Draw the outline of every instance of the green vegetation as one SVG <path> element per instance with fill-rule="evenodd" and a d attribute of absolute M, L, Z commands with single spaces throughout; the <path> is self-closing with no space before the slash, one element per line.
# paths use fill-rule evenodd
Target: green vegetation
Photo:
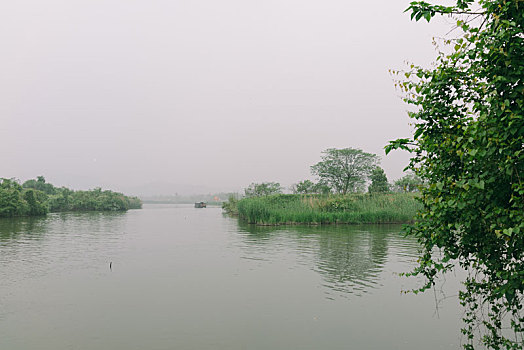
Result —
<path fill-rule="evenodd" d="M 261 225 L 302 224 L 316 225 L 321 224 L 398 223 L 412 222 L 417 210 L 421 207 L 414 194 L 404 193 L 389 193 L 390 186 L 384 170 L 377 166 L 379 160 L 377 155 L 366 153 L 361 150 L 352 148 L 338 149 L 331 148 L 323 151 L 322 160 L 311 167 L 311 172 L 319 178 L 317 184 L 310 180 L 304 180 L 291 186 L 292 194 L 283 194 L 280 184 L 275 182 L 253 183 L 245 190 L 245 198 L 240 199 L 236 196 L 230 196 L 229 201 L 223 203 L 222 207 L 227 214 L 238 216 L 249 223 Z M 371 180 L 368 195 L 358 191 L 364 190 L 367 180 Z"/>
<path fill-rule="evenodd" d="M 16 180 L 10 179 L 0 178 L 0 217 L 29 216 L 45 215 L 49 212 L 76 211 L 124 211 L 130 209 L 140 209 L 142 204 L 139 198 L 126 196 L 120 193 L 109 191 L 103 191 L 99 188 L 87 191 L 74 191 L 64 187 L 58 188 L 49 183 L 46 183 L 44 177 L 40 176 L 35 180 L 29 180 L 20 185 Z"/>
<path fill-rule="evenodd" d="M 270 196 L 245 198 L 239 200 L 233 199 L 224 206 L 227 211 L 238 214 L 240 218 L 250 223 L 262 225 L 297 224 L 346 224 L 369 223 L 404 223 L 411 222 L 420 206 L 413 194 L 354 194 L 325 196 L 321 195 L 309 195 L 279 194 Z"/>
<path fill-rule="evenodd" d="M 262 183 L 254 183 L 250 184 L 248 188 L 245 189 L 245 197 L 254 197 L 267 196 L 282 193 L 282 189 L 279 183 L 273 182 L 264 182 Z"/>
<path fill-rule="evenodd" d="M 327 185 L 322 183 L 315 183 L 309 180 L 304 180 L 291 186 L 291 191 L 295 194 L 328 194 L 331 192 L 331 188 Z"/>
<path fill-rule="evenodd" d="M 420 187 L 424 185 L 424 181 L 419 177 L 413 173 L 409 173 L 394 182 L 393 189 L 396 192 L 419 192 Z"/>
<path fill-rule="evenodd" d="M 292 185 L 290 189 L 295 194 L 321 194 L 326 195 L 334 193 L 343 194 L 364 192 L 367 180 L 372 181 L 369 191 L 373 193 L 383 193 L 389 191 L 389 185 L 384 170 L 378 167 L 379 157 L 375 154 L 367 153 L 359 149 L 349 148 L 339 149 L 332 148 L 322 151 L 321 161 L 310 167 L 311 173 L 319 178 L 317 184 L 309 180 L 304 180 Z"/>
<path fill-rule="evenodd" d="M 239 200 L 237 195 L 235 195 L 231 194 L 228 199 L 229 200 L 222 203 L 222 208 L 225 212 L 227 214 L 234 216 L 238 216 L 238 202 Z"/>
<path fill-rule="evenodd" d="M 424 206 L 416 223 L 408 232 L 417 237 L 424 249 L 419 261 L 420 265 L 412 274 L 426 276 L 427 282 L 419 291 L 431 288 L 437 277 L 459 265 L 469 273 L 458 299 L 465 308 L 464 320 L 465 349 L 473 349 L 477 344 L 492 349 L 524 349 L 524 339 L 524 204 L 524 2 L 520 0 L 457 0 L 454 6 L 432 5 L 422 1 L 412 2 L 408 10 L 415 19 L 425 18 L 429 22 L 434 15 L 452 16 L 456 19 L 455 38 L 443 41 L 444 47 L 439 48 L 435 66 L 429 69 L 412 65 L 401 75 L 408 79 L 397 84 L 406 94 L 405 101 L 416 108 L 409 116 L 413 119 L 415 131 L 412 138 L 392 141 L 386 151 L 397 148 L 408 150 L 413 153 L 409 167 L 426 182 L 420 194 Z M 432 254 L 437 248 L 442 254 Z"/>
<path fill-rule="evenodd" d="M 334 192 L 344 194 L 351 192 L 357 192 L 364 187 L 366 181 L 369 176 L 378 163 L 378 155 L 367 153 L 359 149 L 348 148 L 342 149 L 336 149 L 333 148 L 323 151 L 322 161 L 319 162 L 311 167 L 311 173 L 319 177 L 320 183 L 328 185 Z"/>
<path fill-rule="evenodd" d="M 376 167 L 371 173 L 370 177 L 371 181 L 371 185 L 368 188 L 369 193 L 384 193 L 389 192 L 389 186 L 388 182 L 387 177 L 383 169 L 379 167 Z"/>

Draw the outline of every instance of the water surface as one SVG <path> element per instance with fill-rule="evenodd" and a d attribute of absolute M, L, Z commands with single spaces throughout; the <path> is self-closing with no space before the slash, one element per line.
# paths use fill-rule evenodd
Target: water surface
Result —
<path fill-rule="evenodd" d="M 120 213 L 76 213 L 52 214 L 44 218 L 0 219 L 0 349 L 345 349 L 459 349 L 460 313 L 456 299 L 457 281 L 450 277 L 436 294 L 413 295 L 401 293 L 418 283 L 397 275 L 414 267 L 418 248 L 416 241 L 400 236 L 400 226 L 385 225 L 269 228 L 245 225 L 223 215 L 220 208 L 195 209 L 190 206 L 164 205 L 146 205 L 144 209 Z"/>

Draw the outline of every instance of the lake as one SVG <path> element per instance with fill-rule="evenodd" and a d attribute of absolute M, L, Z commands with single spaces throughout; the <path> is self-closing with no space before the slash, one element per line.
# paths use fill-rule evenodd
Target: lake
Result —
<path fill-rule="evenodd" d="M 417 295 L 401 292 L 417 286 L 420 281 L 397 275 L 414 267 L 419 247 L 414 239 L 402 237 L 399 225 L 258 227 L 239 223 L 237 219 L 224 216 L 220 208 L 196 209 L 188 205 L 145 205 L 143 210 L 131 210 L 125 213 L 60 213 L 41 218 L 0 219 L 0 349 L 200 349 L 458 349 L 460 345 L 461 310 L 457 300 L 458 276 L 449 276 L 436 290 Z"/>

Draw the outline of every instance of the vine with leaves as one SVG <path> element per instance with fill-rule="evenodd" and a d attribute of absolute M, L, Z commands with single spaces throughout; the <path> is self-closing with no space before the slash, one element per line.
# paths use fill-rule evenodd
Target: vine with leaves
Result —
<path fill-rule="evenodd" d="M 523 311 L 524 271 L 524 0 L 457 0 L 454 6 L 434 5 L 421 1 L 412 2 L 407 10 L 415 20 L 425 19 L 429 22 L 435 15 L 449 16 L 456 20 L 455 37 L 443 39 L 446 49 L 438 52 L 434 66 L 428 69 L 411 64 L 406 72 L 393 72 L 402 77 L 397 83 L 404 93 L 406 102 L 415 108 L 409 114 L 413 121 L 414 133 L 411 138 L 392 141 L 386 147 L 386 154 L 395 149 L 404 149 L 412 153 L 408 167 L 425 181 L 420 198 L 425 208 L 419 212 L 416 223 L 407 229 L 408 233 L 417 237 L 423 248 L 418 267 L 410 274 L 426 276 L 426 282 L 418 291 L 423 291 L 432 287 L 439 276 L 459 265 L 467 271 L 468 275 L 459 294 L 459 299 L 464 308 L 463 348 L 473 349 L 479 344 L 491 349 L 523 349 L 524 323 Z"/>

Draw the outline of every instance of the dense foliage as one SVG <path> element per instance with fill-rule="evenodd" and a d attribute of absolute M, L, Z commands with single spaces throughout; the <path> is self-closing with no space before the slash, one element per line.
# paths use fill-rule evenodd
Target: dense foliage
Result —
<path fill-rule="evenodd" d="M 416 125 L 413 138 L 393 141 L 387 149 L 401 148 L 411 150 L 412 156 L 409 167 L 427 183 L 420 192 L 424 207 L 410 233 L 418 237 L 424 248 L 419 268 L 413 273 L 426 276 L 428 282 L 422 289 L 430 287 L 439 274 L 453 268 L 456 262 L 470 273 L 459 296 L 465 311 L 463 332 L 466 336 L 465 349 L 473 349 L 478 338 L 489 349 L 523 349 L 524 319 L 522 314 L 524 283 L 524 2 L 520 0 L 458 0 L 454 6 L 431 5 L 424 2 L 413 2 L 409 8 L 413 18 L 430 20 L 435 14 L 445 14 L 456 19 L 455 38 L 444 40 L 445 47 L 440 49 L 435 66 L 430 69 L 414 66 L 404 73 L 407 80 L 398 83 L 406 93 L 406 102 L 416 107 L 410 115 Z M 441 255 L 433 254 L 437 247 Z"/>
<path fill-rule="evenodd" d="M 99 188 L 88 191 L 74 191 L 64 187 L 58 188 L 49 183 L 46 183 L 44 177 L 39 176 L 36 180 L 29 180 L 20 185 L 16 180 L 0 178 L 0 217 L 31 216 L 44 215 L 49 212 L 72 211 L 120 211 L 141 208 L 141 202 L 139 198 L 125 196 L 120 193 L 109 191 L 103 191 Z"/>
<path fill-rule="evenodd" d="M 304 195 L 280 194 L 270 196 L 245 198 L 228 204 L 228 210 L 238 214 L 240 218 L 250 223 L 264 225 L 293 224 L 346 224 L 369 223 L 403 223 L 412 222 L 416 212 L 421 207 L 412 194 L 354 194 L 325 196 L 321 195 Z M 236 206 L 236 210 L 232 207 Z"/>
<path fill-rule="evenodd" d="M 297 194 L 328 194 L 331 192 L 331 188 L 327 185 L 321 182 L 315 183 L 309 180 L 303 180 L 291 186 L 292 193 Z"/>
<path fill-rule="evenodd" d="M 371 185 L 367 188 L 370 193 L 382 193 L 389 192 L 390 188 L 387 178 L 387 177 L 383 169 L 379 167 L 376 167 L 371 173 L 370 177 L 371 181 Z"/>
<path fill-rule="evenodd" d="M 237 195 L 231 194 L 228 199 L 227 201 L 222 202 L 221 206 L 225 213 L 236 216 L 237 214 L 238 216 L 238 209 L 237 205 L 239 200 Z"/>
<path fill-rule="evenodd" d="M 280 193 L 282 192 L 282 188 L 279 183 L 273 182 L 264 182 L 262 183 L 253 183 L 249 185 L 249 187 L 244 190 L 246 197 L 253 197 L 266 196 Z"/>
<path fill-rule="evenodd" d="M 31 210 L 27 201 L 23 199 L 22 187 L 19 183 L 13 180 L 0 178 L 0 217 L 10 217 L 15 216 L 28 215 Z"/>
<path fill-rule="evenodd" d="M 37 179 L 32 179 L 28 180 L 22 184 L 23 189 L 24 188 L 31 188 L 45 193 L 49 195 L 53 195 L 57 193 L 57 189 L 51 184 L 46 182 L 44 176 L 38 176 Z"/>
<path fill-rule="evenodd" d="M 311 173 L 319 177 L 321 183 L 329 185 L 335 192 L 343 194 L 361 191 L 364 186 L 370 174 L 375 167 L 378 161 L 378 157 L 374 154 L 366 153 L 359 149 L 348 148 L 342 149 L 336 149 L 333 148 L 323 151 L 322 160 L 311 167 Z"/>

